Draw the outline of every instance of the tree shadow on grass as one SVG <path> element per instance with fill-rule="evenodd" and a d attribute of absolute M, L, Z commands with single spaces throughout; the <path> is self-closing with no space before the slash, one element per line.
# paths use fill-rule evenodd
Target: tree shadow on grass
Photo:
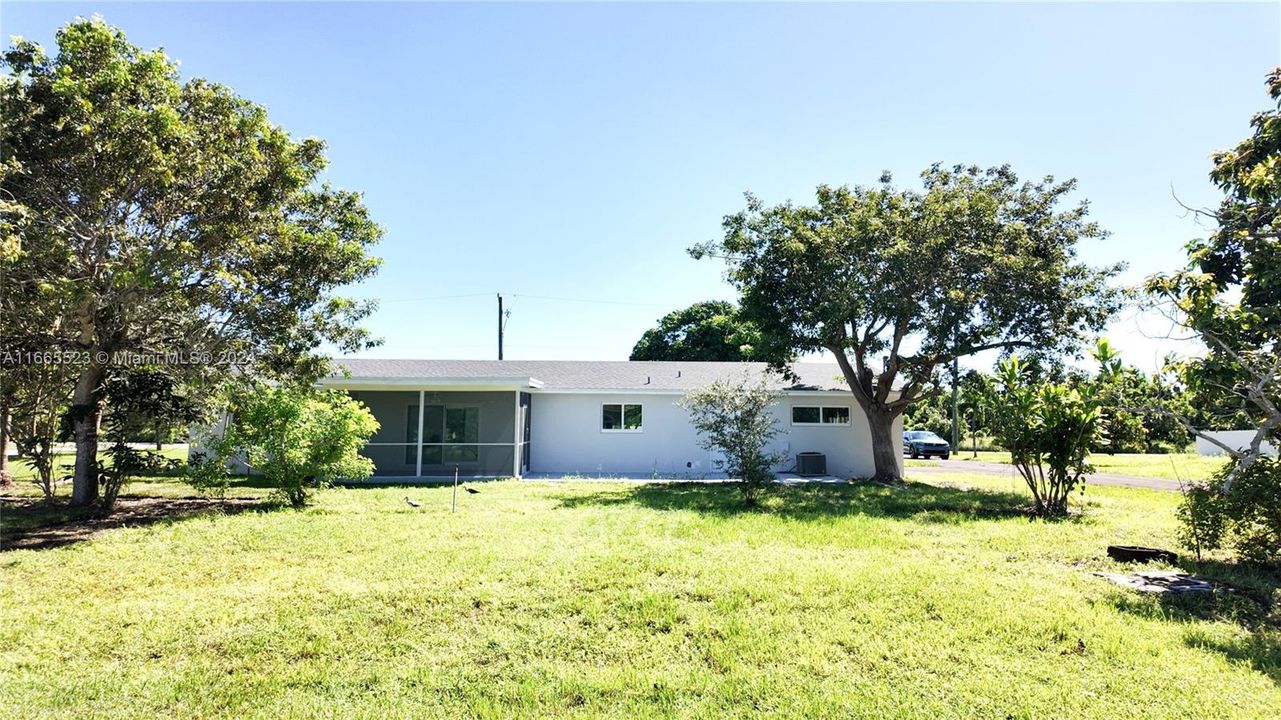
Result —
<path fill-rule="evenodd" d="M 692 511 L 707 515 L 729 517 L 750 513 L 762 513 L 795 520 L 814 520 L 833 517 L 863 515 L 942 523 L 1013 518 L 1032 518 L 1027 497 L 1011 493 L 967 490 L 917 483 L 894 487 L 871 483 L 814 483 L 772 486 L 754 508 L 745 505 L 738 487 L 731 483 L 649 483 L 620 488 L 613 487 L 582 494 L 564 494 L 559 498 L 561 507 L 571 508 L 631 505 L 666 511 Z"/>
<path fill-rule="evenodd" d="M 274 509 L 279 505 L 254 498 L 228 498 L 221 500 L 199 497 L 165 497 L 121 496 L 112 512 L 106 515 L 98 508 L 74 508 L 63 503 L 49 504 L 38 498 L 5 498 L 0 515 L 0 553 L 16 550 L 48 550 L 90 540 L 101 533 L 118 528 L 171 524 L 195 517 L 212 514 L 236 514 L 248 511 L 262 512 Z"/>
<path fill-rule="evenodd" d="M 1199 562 L 1189 559 L 1178 564 L 1180 571 L 1221 584 L 1214 592 L 1153 594 L 1119 591 L 1111 601 L 1119 610 L 1145 618 L 1184 624 L 1183 642 L 1187 647 L 1217 652 L 1234 662 L 1249 664 L 1254 670 L 1268 676 L 1276 685 L 1281 685 L 1281 585 L 1281 572 L 1248 564 L 1211 561 Z M 1212 632 L 1203 624 L 1218 622 L 1236 625 L 1239 630 L 1230 638 Z"/>
<path fill-rule="evenodd" d="M 1246 663 L 1256 671 L 1264 674 L 1270 678 L 1274 684 L 1281 686 L 1281 629 L 1273 628 L 1262 628 L 1244 632 L 1228 639 L 1217 638 L 1200 629 L 1189 630 L 1185 635 L 1184 642 L 1189 647 L 1219 652 L 1235 663 Z"/>

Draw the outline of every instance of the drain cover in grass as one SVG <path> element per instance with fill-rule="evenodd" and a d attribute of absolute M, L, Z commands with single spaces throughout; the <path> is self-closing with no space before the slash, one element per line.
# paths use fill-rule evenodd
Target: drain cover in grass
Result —
<path fill-rule="evenodd" d="M 1220 587 L 1219 583 L 1199 578 L 1177 571 L 1147 571 L 1127 575 L 1104 573 L 1096 573 L 1101 577 L 1119 585 L 1142 592 L 1163 594 L 1168 593 L 1190 593 L 1211 592 Z"/>

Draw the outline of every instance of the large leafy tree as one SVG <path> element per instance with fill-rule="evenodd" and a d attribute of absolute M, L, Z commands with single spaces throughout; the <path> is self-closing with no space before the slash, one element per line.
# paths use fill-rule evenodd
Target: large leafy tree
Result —
<path fill-rule="evenodd" d="M 1210 237 L 1188 243 L 1190 264 L 1181 272 L 1150 277 L 1147 290 L 1173 308 L 1173 317 L 1200 338 L 1207 348 L 1203 356 L 1183 361 L 1177 368 L 1199 407 L 1219 415 L 1206 418 L 1213 424 L 1240 424 L 1255 429 L 1253 440 L 1244 449 L 1223 444 L 1188 421 L 1189 430 L 1218 445 L 1235 460 L 1231 468 L 1222 478 L 1221 492 L 1228 493 L 1237 478 L 1251 473 L 1250 466 L 1261 458 L 1264 442 L 1281 440 L 1281 195 L 1281 67 L 1267 77 L 1268 92 L 1277 107 L 1254 115 L 1252 135 L 1231 149 L 1214 154 L 1211 178 L 1226 194 L 1216 210 L 1205 212 L 1218 226 Z"/>
<path fill-rule="evenodd" d="M 671 312 L 661 318 L 656 328 L 647 330 L 633 348 L 630 359 L 636 361 L 684 360 L 689 361 L 740 361 L 753 359 L 753 343 L 757 341 L 754 325 L 742 318 L 734 304 L 726 301 L 706 301 L 696 303 L 684 309 Z"/>
<path fill-rule="evenodd" d="M 795 354 L 830 350 L 870 424 L 877 478 L 899 478 L 900 439 L 893 435 L 893 422 L 906 408 L 923 397 L 935 371 L 958 357 L 993 349 L 1027 348 L 1048 354 L 1073 348 L 1105 322 L 1118 306 L 1118 295 L 1107 283 L 1118 267 L 1093 269 L 1075 258 L 1078 241 L 1106 236 L 1087 216 L 1087 204 L 1061 208 L 1075 182 L 1021 182 L 1009 168 L 935 167 L 924 172 L 922 191 L 895 189 L 887 173 L 875 187 L 819 187 L 814 206 L 784 204 L 768 207 L 750 194 L 746 210 L 725 218 L 723 239 L 691 248 L 693 256 L 722 256 L 728 264 L 728 280 L 742 292 L 742 314 L 761 329 L 760 353 L 781 368 Z"/>
<path fill-rule="evenodd" d="M 366 252 L 381 236 L 358 195 L 318 183 L 326 162 L 320 139 L 296 139 L 269 121 L 265 109 L 223 86 L 200 79 L 181 80 L 176 64 L 160 50 L 145 51 L 129 43 L 122 32 L 95 18 L 72 22 L 58 31 L 56 56 L 21 38 L 2 57 L 8 74 L 0 80 L 0 157 L 4 157 L 2 222 L 5 283 L 32 301 L 2 308 L 29 316 L 21 325 L 4 318 L 5 333 L 21 326 L 21 336 L 3 338 L 6 347 L 72 351 L 76 368 L 70 411 L 77 451 L 72 502 L 85 505 L 97 497 L 96 460 L 104 380 L 133 353 L 178 353 L 186 384 L 212 383 L 226 377 L 265 374 L 301 380 L 324 371 L 324 359 L 315 350 L 324 343 L 340 351 L 355 351 L 371 342 L 358 323 L 372 308 L 335 295 L 335 290 L 373 275 L 379 262 Z"/>

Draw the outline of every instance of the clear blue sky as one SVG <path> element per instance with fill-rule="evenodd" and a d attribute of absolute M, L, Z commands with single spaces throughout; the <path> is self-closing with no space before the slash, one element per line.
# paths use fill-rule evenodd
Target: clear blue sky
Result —
<path fill-rule="evenodd" d="M 721 216 L 739 209 L 748 188 L 768 201 L 809 200 L 816 184 L 872 183 L 885 168 L 907 184 L 929 163 L 1010 164 L 1024 176 L 1073 176 L 1112 238 L 1081 248 L 1090 262 L 1129 261 L 1128 281 L 1182 264 L 1182 242 L 1206 232 L 1183 213 L 1170 191 L 1191 205 L 1214 205 L 1218 195 L 1206 179 L 1210 153 L 1246 137 L 1250 114 L 1267 107 L 1262 78 L 1281 58 L 1281 11 L 1278 4 L 995 5 L 525 4 L 5 3 L 0 10 L 0 30 L 51 44 L 55 28 L 78 15 L 100 14 L 144 47 L 164 46 L 186 74 L 222 82 L 267 107 L 273 120 L 297 135 L 318 135 L 330 143 L 329 181 L 363 191 L 374 216 L 387 230 L 380 276 L 356 292 L 383 301 L 369 326 L 387 342 L 374 356 L 486 358 L 495 355 L 495 292 L 503 292 L 512 310 L 507 341 L 508 358 L 624 359 L 641 332 L 667 311 L 707 298 L 733 298 L 716 262 L 690 260 L 684 248 L 718 236 Z M 1131 317 L 1109 332 L 1133 362 L 1149 368 L 1168 347 L 1143 338 Z"/>

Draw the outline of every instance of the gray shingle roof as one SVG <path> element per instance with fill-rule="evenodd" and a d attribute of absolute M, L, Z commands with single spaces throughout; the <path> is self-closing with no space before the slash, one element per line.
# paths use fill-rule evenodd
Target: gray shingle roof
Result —
<path fill-rule="evenodd" d="M 403 381 L 421 378 L 475 379 L 527 377 L 541 381 L 544 390 L 596 390 L 687 391 L 724 377 L 733 377 L 744 371 L 755 377 L 767 372 L 765 363 L 653 361 L 583 361 L 338 359 L 334 364 L 349 371 L 351 378 L 365 381 L 384 380 Z M 778 389 L 801 390 L 848 390 L 836 363 L 796 363 L 792 368 L 800 377 L 799 384 L 777 378 Z"/>

